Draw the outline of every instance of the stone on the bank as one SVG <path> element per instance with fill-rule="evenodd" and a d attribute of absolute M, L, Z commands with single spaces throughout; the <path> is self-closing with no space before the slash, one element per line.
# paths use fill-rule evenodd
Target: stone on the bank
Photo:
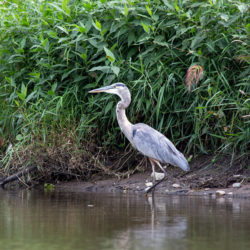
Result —
<path fill-rule="evenodd" d="M 171 186 L 175 188 L 180 188 L 181 187 L 180 184 L 175 183 Z"/>
<path fill-rule="evenodd" d="M 225 195 L 226 192 L 222 190 L 217 190 L 216 193 L 216 195 L 221 196 Z"/>
<path fill-rule="evenodd" d="M 241 183 L 236 183 L 238 182 L 234 183 L 233 183 L 232 187 L 235 188 L 240 188 L 241 187 Z"/>

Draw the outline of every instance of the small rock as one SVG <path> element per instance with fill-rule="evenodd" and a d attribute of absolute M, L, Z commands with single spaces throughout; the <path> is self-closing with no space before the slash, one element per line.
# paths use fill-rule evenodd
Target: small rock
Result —
<path fill-rule="evenodd" d="M 90 204 L 88 204 L 88 207 L 94 207 L 94 205 Z"/>
<path fill-rule="evenodd" d="M 203 190 L 207 191 L 211 189 L 210 188 L 206 188 Z"/>
<path fill-rule="evenodd" d="M 169 192 L 168 188 L 167 190 L 166 188 L 165 192 Z"/>
<path fill-rule="evenodd" d="M 153 186 L 153 183 L 152 182 L 148 182 L 146 183 L 145 183 L 147 187 L 149 187 Z"/>
<path fill-rule="evenodd" d="M 235 188 L 240 188 L 241 187 L 241 183 L 236 183 L 238 182 L 234 183 L 233 183 L 232 187 Z"/>
<path fill-rule="evenodd" d="M 226 192 L 222 190 L 217 190 L 216 193 L 216 195 L 221 196 L 225 195 Z"/>
<path fill-rule="evenodd" d="M 229 192 L 228 195 L 232 196 L 233 194 L 233 192 Z"/>
<path fill-rule="evenodd" d="M 175 188 L 180 188 L 180 184 L 175 183 L 171 186 Z"/>
<path fill-rule="evenodd" d="M 155 180 L 158 181 L 162 180 L 165 176 L 164 173 L 155 172 Z M 154 178 L 154 173 L 153 174 L 152 172 L 151 177 Z"/>

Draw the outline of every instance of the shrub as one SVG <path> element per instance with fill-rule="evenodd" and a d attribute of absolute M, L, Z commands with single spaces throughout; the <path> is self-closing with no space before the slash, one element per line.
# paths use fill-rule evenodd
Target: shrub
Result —
<path fill-rule="evenodd" d="M 121 134 L 116 121 L 114 107 L 118 99 L 107 95 L 90 96 L 87 92 L 94 88 L 120 81 L 126 83 L 132 92 L 132 102 L 127 113 L 132 122 L 144 122 L 161 131 L 177 144 L 179 148 L 187 153 L 207 153 L 222 150 L 231 150 L 246 153 L 248 149 L 250 136 L 249 118 L 250 102 L 248 35 L 249 30 L 248 17 L 248 4 L 244 1 L 224 1 L 220 0 L 200 1 L 172 1 L 168 0 L 144 1 L 133 0 L 127 1 L 50 0 L 44 1 L 15 0 L 2 2 L 0 6 L 0 83 L 0 120 L 1 124 L 0 137 L 5 143 L 2 148 L 3 152 L 10 141 L 14 144 L 18 141 L 27 144 L 36 141 L 46 146 L 53 134 L 66 129 L 70 130 L 79 140 L 90 140 L 105 147 L 122 147 L 128 143 Z M 184 84 L 185 75 L 190 65 L 201 65 L 204 69 L 204 76 L 200 83 L 194 87 L 189 94 Z"/>

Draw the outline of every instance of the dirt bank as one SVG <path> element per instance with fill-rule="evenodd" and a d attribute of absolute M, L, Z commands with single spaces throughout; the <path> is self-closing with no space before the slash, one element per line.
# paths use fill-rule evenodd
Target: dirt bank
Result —
<path fill-rule="evenodd" d="M 250 173 L 249 162 L 243 161 L 245 162 L 236 161 L 232 164 L 230 164 L 230 158 L 223 158 L 214 162 L 213 158 L 208 156 L 197 159 L 191 163 L 191 172 L 185 173 L 177 168 L 169 167 L 167 170 L 168 175 L 166 180 L 158 186 L 156 187 L 155 194 L 167 195 L 171 194 L 188 195 L 208 195 L 217 196 L 223 195 L 233 197 L 239 197 L 250 198 Z M 124 179 L 112 178 L 98 176 L 92 177 L 91 181 L 84 182 L 78 181 L 56 184 L 57 189 L 66 190 L 71 190 L 86 192 L 116 192 L 145 193 L 146 183 L 152 181 L 151 172 L 145 172 L 143 173 L 137 173 Z M 219 195 L 217 191 L 224 191 L 225 193 L 221 192 Z M 232 187 L 235 185 L 239 187 Z"/>
<path fill-rule="evenodd" d="M 87 182 L 77 181 L 68 182 L 56 184 L 55 189 L 63 191 L 89 192 L 109 192 L 132 193 L 139 193 L 143 194 L 146 188 L 145 181 L 149 179 L 149 174 L 143 173 L 145 174 L 134 174 L 131 178 L 127 179 L 118 180 L 117 178 L 111 178 L 103 180 L 95 180 Z M 241 187 L 237 188 L 233 188 L 232 186 L 225 188 L 207 188 L 191 189 L 188 185 L 184 184 L 179 180 L 175 182 L 172 180 L 166 180 L 155 189 L 155 194 L 164 195 L 210 195 L 214 196 L 216 195 L 221 196 L 215 192 L 219 191 L 224 191 L 226 196 L 233 197 L 250 198 L 250 183 L 241 183 Z M 173 184 L 179 184 L 180 182 L 180 186 L 176 185 L 178 187 L 173 187 Z"/>

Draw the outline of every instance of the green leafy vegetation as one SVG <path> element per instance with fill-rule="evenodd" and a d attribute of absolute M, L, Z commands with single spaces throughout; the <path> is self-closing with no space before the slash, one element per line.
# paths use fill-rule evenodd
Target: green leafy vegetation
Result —
<path fill-rule="evenodd" d="M 20 151 L 39 147 L 41 149 L 59 147 L 63 148 L 70 138 L 71 143 L 77 144 L 80 153 L 91 144 L 106 149 L 125 148 L 127 142 L 119 130 L 115 115 L 115 105 L 118 99 L 109 95 L 87 95 L 90 89 L 120 81 L 128 85 L 132 94 L 132 102 L 127 114 L 132 123 L 144 122 L 159 130 L 175 143 L 185 154 L 211 153 L 228 150 L 233 153 L 248 154 L 250 137 L 249 113 L 250 109 L 249 58 L 249 42 L 248 38 L 250 27 L 247 1 L 226 1 L 220 0 L 198 1 L 178 1 L 164 0 L 148 1 L 130 0 L 126 1 L 54 0 L 37 1 L 27 0 L 0 1 L 0 144 L 2 166 L 6 165 L 13 149 Z M 184 83 L 187 70 L 191 65 L 199 65 L 204 69 L 203 77 L 197 85 L 193 84 L 190 94 Z M 7 151 L 11 143 L 13 148 Z"/>

